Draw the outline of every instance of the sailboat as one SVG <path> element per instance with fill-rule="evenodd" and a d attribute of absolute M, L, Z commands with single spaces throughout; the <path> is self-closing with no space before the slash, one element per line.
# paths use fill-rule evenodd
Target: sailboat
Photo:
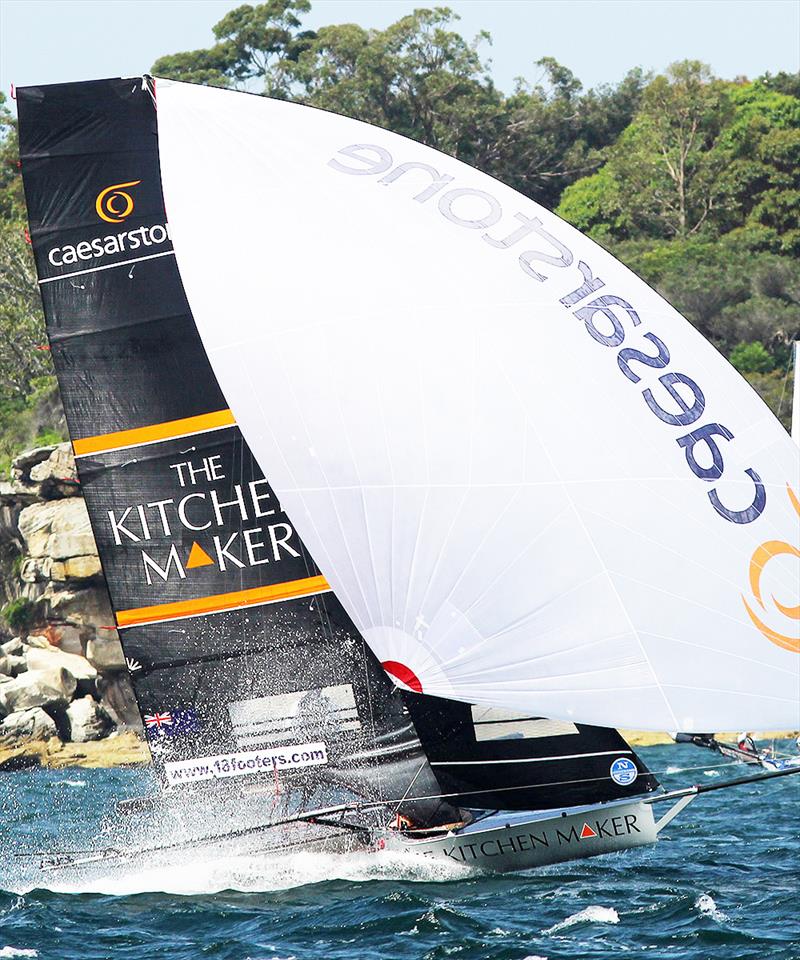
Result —
<path fill-rule="evenodd" d="M 160 803 L 177 810 L 212 807 L 217 828 L 159 844 L 156 853 L 243 838 L 274 848 L 399 851 L 491 870 L 521 869 L 651 844 L 689 801 L 722 783 L 665 792 L 615 727 L 682 730 L 798 726 L 798 606 L 794 608 L 798 451 L 762 401 L 676 311 L 606 252 L 544 208 L 451 157 L 382 129 L 302 105 L 144 76 L 18 89 L 21 166 L 48 333 L 82 485 L 127 662 L 162 791 L 118 804 L 130 816 Z"/>

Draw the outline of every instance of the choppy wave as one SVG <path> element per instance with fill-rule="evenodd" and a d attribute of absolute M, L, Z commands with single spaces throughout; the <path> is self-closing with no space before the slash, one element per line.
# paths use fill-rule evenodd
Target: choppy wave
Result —
<path fill-rule="evenodd" d="M 425 860 L 403 853 L 340 855 L 309 852 L 266 856 L 245 850 L 223 857 L 206 848 L 157 863 L 137 855 L 122 866 L 96 865 L 79 873 L 40 872 L 36 856 L 14 857 L 15 853 L 119 844 L 120 823 L 98 821 L 119 797 L 145 794 L 152 787 L 146 771 L 81 770 L 82 789 L 70 784 L 76 772 L 40 771 L 0 776 L 0 845 L 0 959 L 91 960 L 120 956 L 119 945 L 138 960 L 198 960 L 198 941 L 219 960 L 385 960 L 549 960 L 602 960 L 627 955 L 670 960 L 799 960 L 800 922 L 797 913 L 797 866 L 800 856 L 795 820 L 800 777 L 701 796 L 665 829 L 657 846 L 510 875 L 481 875 L 458 864 Z M 667 789 L 687 786 L 684 748 L 672 745 L 643 749 L 643 758 L 653 770 L 680 768 L 682 773 L 661 775 Z M 169 833 L 156 814 L 131 819 L 124 849 L 137 850 L 136 830 L 153 837 Z M 720 776 L 742 775 L 735 765 Z"/>
<path fill-rule="evenodd" d="M 619 923 L 619 916 L 615 908 L 596 905 L 590 905 L 543 931 L 544 934 L 552 934 L 564 930 L 577 924 L 588 923 L 598 923 L 615 924 Z"/>

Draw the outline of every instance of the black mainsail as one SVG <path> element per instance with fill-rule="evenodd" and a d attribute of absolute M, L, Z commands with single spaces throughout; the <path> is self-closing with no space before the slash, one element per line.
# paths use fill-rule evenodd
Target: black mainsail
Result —
<path fill-rule="evenodd" d="M 574 805 L 612 801 L 657 790 L 659 782 L 617 730 L 542 718 L 434 697 L 403 692 L 408 709 L 444 794 L 457 796 L 464 806 L 510 810 L 542 810 Z"/>
<path fill-rule="evenodd" d="M 52 352 L 81 479 L 124 650 L 156 767 L 164 785 L 178 789 L 222 781 L 233 787 L 287 776 L 300 787 L 299 804 L 328 800 L 333 787 L 351 797 L 394 801 L 397 809 L 423 824 L 454 820 L 455 812 L 442 800 L 411 801 L 441 792 L 398 695 L 303 546 L 238 429 L 197 334 L 173 255 L 161 190 L 154 96 L 146 80 L 132 79 L 26 88 L 19 91 L 20 151 L 31 231 Z"/>

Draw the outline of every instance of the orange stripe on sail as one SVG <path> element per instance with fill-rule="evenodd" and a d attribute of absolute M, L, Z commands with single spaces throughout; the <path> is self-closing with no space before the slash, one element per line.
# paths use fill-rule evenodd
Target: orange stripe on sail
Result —
<path fill-rule="evenodd" d="M 213 429 L 234 425 L 236 421 L 230 408 L 209 413 L 96 436 L 73 441 L 73 449 L 76 456 L 105 452 L 127 447 L 177 438 Z"/>
<path fill-rule="evenodd" d="M 125 627 L 186 617 L 203 615 L 248 606 L 275 602 L 292 598 L 325 592 L 331 589 L 324 576 L 320 575 L 307 578 L 240 591 L 208 596 L 194 599 L 120 611 L 116 614 L 118 627 Z"/>

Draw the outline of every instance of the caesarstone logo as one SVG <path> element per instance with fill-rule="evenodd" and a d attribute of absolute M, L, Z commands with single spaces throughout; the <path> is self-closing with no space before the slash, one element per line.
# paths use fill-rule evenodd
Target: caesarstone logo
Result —
<path fill-rule="evenodd" d="M 774 557 L 785 556 L 800 558 L 800 549 L 787 542 L 779 540 L 768 540 L 758 546 L 752 555 L 749 567 L 749 581 L 753 597 L 760 608 L 758 614 L 743 594 L 742 599 L 750 619 L 766 638 L 775 644 L 791 652 L 800 653 L 800 604 L 793 606 L 785 605 L 774 596 L 770 597 L 772 605 L 768 608 L 762 595 L 761 579 L 766 567 Z M 787 483 L 788 498 L 800 518 L 800 500 Z M 791 636 L 784 632 L 791 629 L 791 620 L 797 624 Z M 779 618 L 781 625 L 776 628 L 774 624 Z M 769 619 L 773 625 L 766 623 L 764 619 Z"/>
<path fill-rule="evenodd" d="M 105 221 L 111 223 L 121 223 L 134 211 L 134 199 L 126 188 L 136 187 L 142 180 L 135 180 L 111 185 L 99 192 L 96 198 L 95 207 L 98 216 Z"/>
<path fill-rule="evenodd" d="M 170 241 L 167 223 L 156 223 L 118 232 L 55 247 L 49 250 L 47 256 L 49 263 L 55 267 L 66 267 L 78 264 L 92 262 L 92 270 L 96 267 L 98 261 L 118 255 L 123 255 L 122 263 L 131 263 L 126 255 L 133 254 L 144 259 L 152 255 L 160 255 L 146 248 L 157 247 Z M 135 206 L 134 197 L 130 190 L 143 182 L 139 179 L 113 184 L 103 188 L 96 196 L 95 209 L 98 216 L 108 224 L 121 224 L 133 213 Z"/>

